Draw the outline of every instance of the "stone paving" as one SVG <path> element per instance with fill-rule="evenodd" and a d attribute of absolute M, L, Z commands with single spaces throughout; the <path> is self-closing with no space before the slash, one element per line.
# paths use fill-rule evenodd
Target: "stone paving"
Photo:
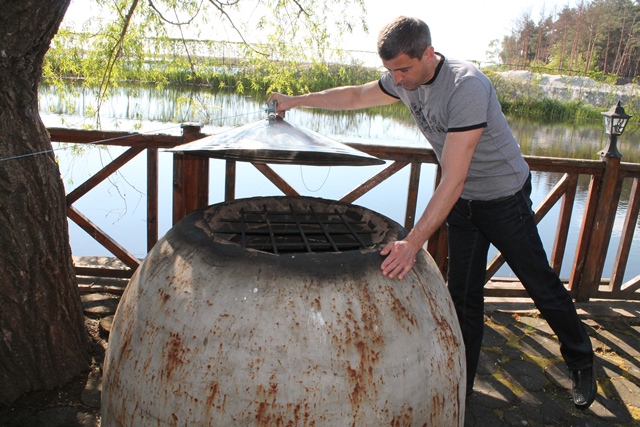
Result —
<path fill-rule="evenodd" d="M 465 427 L 535 426 L 640 426 L 640 315 L 638 303 L 620 303 L 625 307 L 618 311 L 612 309 L 611 302 L 578 305 L 581 317 L 586 325 L 596 353 L 596 371 L 599 395 L 589 409 L 582 411 L 575 408 L 571 398 L 571 379 L 559 351 L 559 346 L 552 331 L 536 310 L 519 310 L 510 308 L 508 304 L 488 304 L 482 353 L 474 393 L 467 401 Z"/>
<path fill-rule="evenodd" d="M 640 426 L 640 302 L 597 302 L 579 305 L 579 313 L 586 325 L 596 352 L 598 395 L 593 405 L 585 411 L 576 410 L 571 399 L 571 379 L 560 355 L 558 343 L 549 327 L 529 302 L 518 303 L 499 301 L 487 303 L 484 341 L 474 394 L 467 401 L 465 427 L 535 426 L 571 426 L 575 427 Z M 60 390 L 36 393 L 13 408 L 0 409 L 0 426 L 15 427 L 100 427 L 100 399 L 101 383 L 99 362 L 101 354 L 98 350 L 93 369 Z M 96 338 L 99 324 L 109 327 L 105 317 L 114 311 L 118 301 L 118 295 L 87 294 L 82 297 L 88 326 Z M 106 344 L 102 337 L 96 346 L 100 350 Z"/>

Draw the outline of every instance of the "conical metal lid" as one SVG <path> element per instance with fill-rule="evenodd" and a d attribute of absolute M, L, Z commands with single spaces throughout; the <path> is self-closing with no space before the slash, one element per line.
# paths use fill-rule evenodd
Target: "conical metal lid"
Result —
<path fill-rule="evenodd" d="M 312 165 L 319 166 L 352 166 L 384 164 L 384 161 L 298 125 L 287 122 L 273 111 L 269 118 L 172 148 L 166 151 L 204 156 L 206 157 L 259 163 Z"/>

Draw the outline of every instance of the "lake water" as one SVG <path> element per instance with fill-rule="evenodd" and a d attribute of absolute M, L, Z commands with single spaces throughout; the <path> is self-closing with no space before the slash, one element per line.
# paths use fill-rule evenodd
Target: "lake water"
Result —
<path fill-rule="evenodd" d="M 202 90 L 185 91 L 173 88 L 162 90 L 137 88 L 120 90 L 102 109 L 101 129 L 173 134 L 180 135 L 180 122 L 201 122 L 204 133 L 215 134 L 231 128 L 260 120 L 265 117 L 264 104 L 246 96 Z M 73 205 L 134 255 L 143 258 L 146 252 L 146 157 L 143 153 Z M 365 112 L 331 113 L 299 109 L 287 113 L 286 119 L 341 141 L 407 146 L 429 146 L 410 119 L 404 117 L 394 118 Z M 543 156 L 595 159 L 606 142 L 601 122 L 578 126 L 534 123 L 523 120 L 509 120 L 524 154 Z M 381 170 L 384 166 L 348 167 L 320 167 L 289 165 L 271 165 L 300 194 L 337 200 Z M 126 149 L 114 147 L 104 149 L 89 146 L 80 156 L 67 145 L 56 145 L 56 152 L 67 191 L 72 190 Z M 40 111 L 46 126 L 78 128 L 86 127 L 87 122 L 80 114 L 94 99 L 89 91 L 80 91 L 75 96 L 62 98 L 51 88 L 43 87 L 40 94 Z M 386 215 L 400 223 L 404 222 L 409 170 L 405 168 L 355 202 Z M 249 163 L 238 162 L 236 198 L 281 194 L 279 190 Z M 172 179 L 172 154 L 160 152 L 159 230 L 161 236 L 171 227 Z M 585 204 L 589 178 L 582 177 L 579 184 L 561 277 L 569 277 Z M 112 256 L 70 220 L 70 235 L 73 254 L 79 256 Z M 630 182 L 623 189 L 621 206 L 614 227 L 612 243 L 603 276 L 610 277 L 630 192 Z M 224 200 L 224 161 L 210 160 L 210 203 L 218 203 Z M 533 206 L 539 204 L 558 181 L 560 174 L 533 173 Z M 638 132 L 631 127 L 619 140 L 618 148 L 626 162 L 640 162 L 640 148 L 637 143 Z M 422 169 L 417 212 L 422 212 L 432 194 L 435 166 L 425 164 Z M 559 207 L 555 206 L 539 225 L 541 236 L 549 254 L 554 240 Z M 640 225 L 638 224 L 629 260 L 640 258 Z M 640 265 L 630 261 L 624 280 L 628 280 L 640 274 Z M 502 276 L 512 275 L 507 266 L 497 273 Z"/>

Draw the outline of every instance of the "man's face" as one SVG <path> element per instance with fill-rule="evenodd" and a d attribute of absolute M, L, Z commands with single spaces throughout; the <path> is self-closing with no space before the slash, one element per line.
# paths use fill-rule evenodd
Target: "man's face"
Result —
<path fill-rule="evenodd" d="M 428 81 L 433 76 L 433 71 L 429 70 L 428 55 L 426 51 L 421 59 L 411 58 L 404 53 L 391 60 L 382 60 L 384 66 L 393 77 L 396 84 L 401 86 L 407 90 L 413 91 L 419 88 L 419 86 Z"/>

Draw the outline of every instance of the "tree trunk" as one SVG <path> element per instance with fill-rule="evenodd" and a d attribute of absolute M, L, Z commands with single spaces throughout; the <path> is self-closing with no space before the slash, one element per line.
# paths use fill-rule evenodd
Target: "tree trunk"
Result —
<path fill-rule="evenodd" d="M 37 91 L 42 72 L 43 58 L 69 4 L 69 0 L 21 0 L 1 3 L 0 10 L 0 145 L 0 404 L 8 405 L 25 392 L 53 388 L 64 384 L 87 368 L 89 361 L 89 342 L 75 279 L 67 227 L 65 193 L 58 166 L 52 153 L 50 138 L 39 116 Z"/>
<path fill-rule="evenodd" d="M 603 74 L 607 75 L 607 70 L 609 59 L 609 53 L 611 38 L 611 31 L 610 28 L 607 32 L 607 39 L 605 51 L 605 54 L 602 68 Z"/>

